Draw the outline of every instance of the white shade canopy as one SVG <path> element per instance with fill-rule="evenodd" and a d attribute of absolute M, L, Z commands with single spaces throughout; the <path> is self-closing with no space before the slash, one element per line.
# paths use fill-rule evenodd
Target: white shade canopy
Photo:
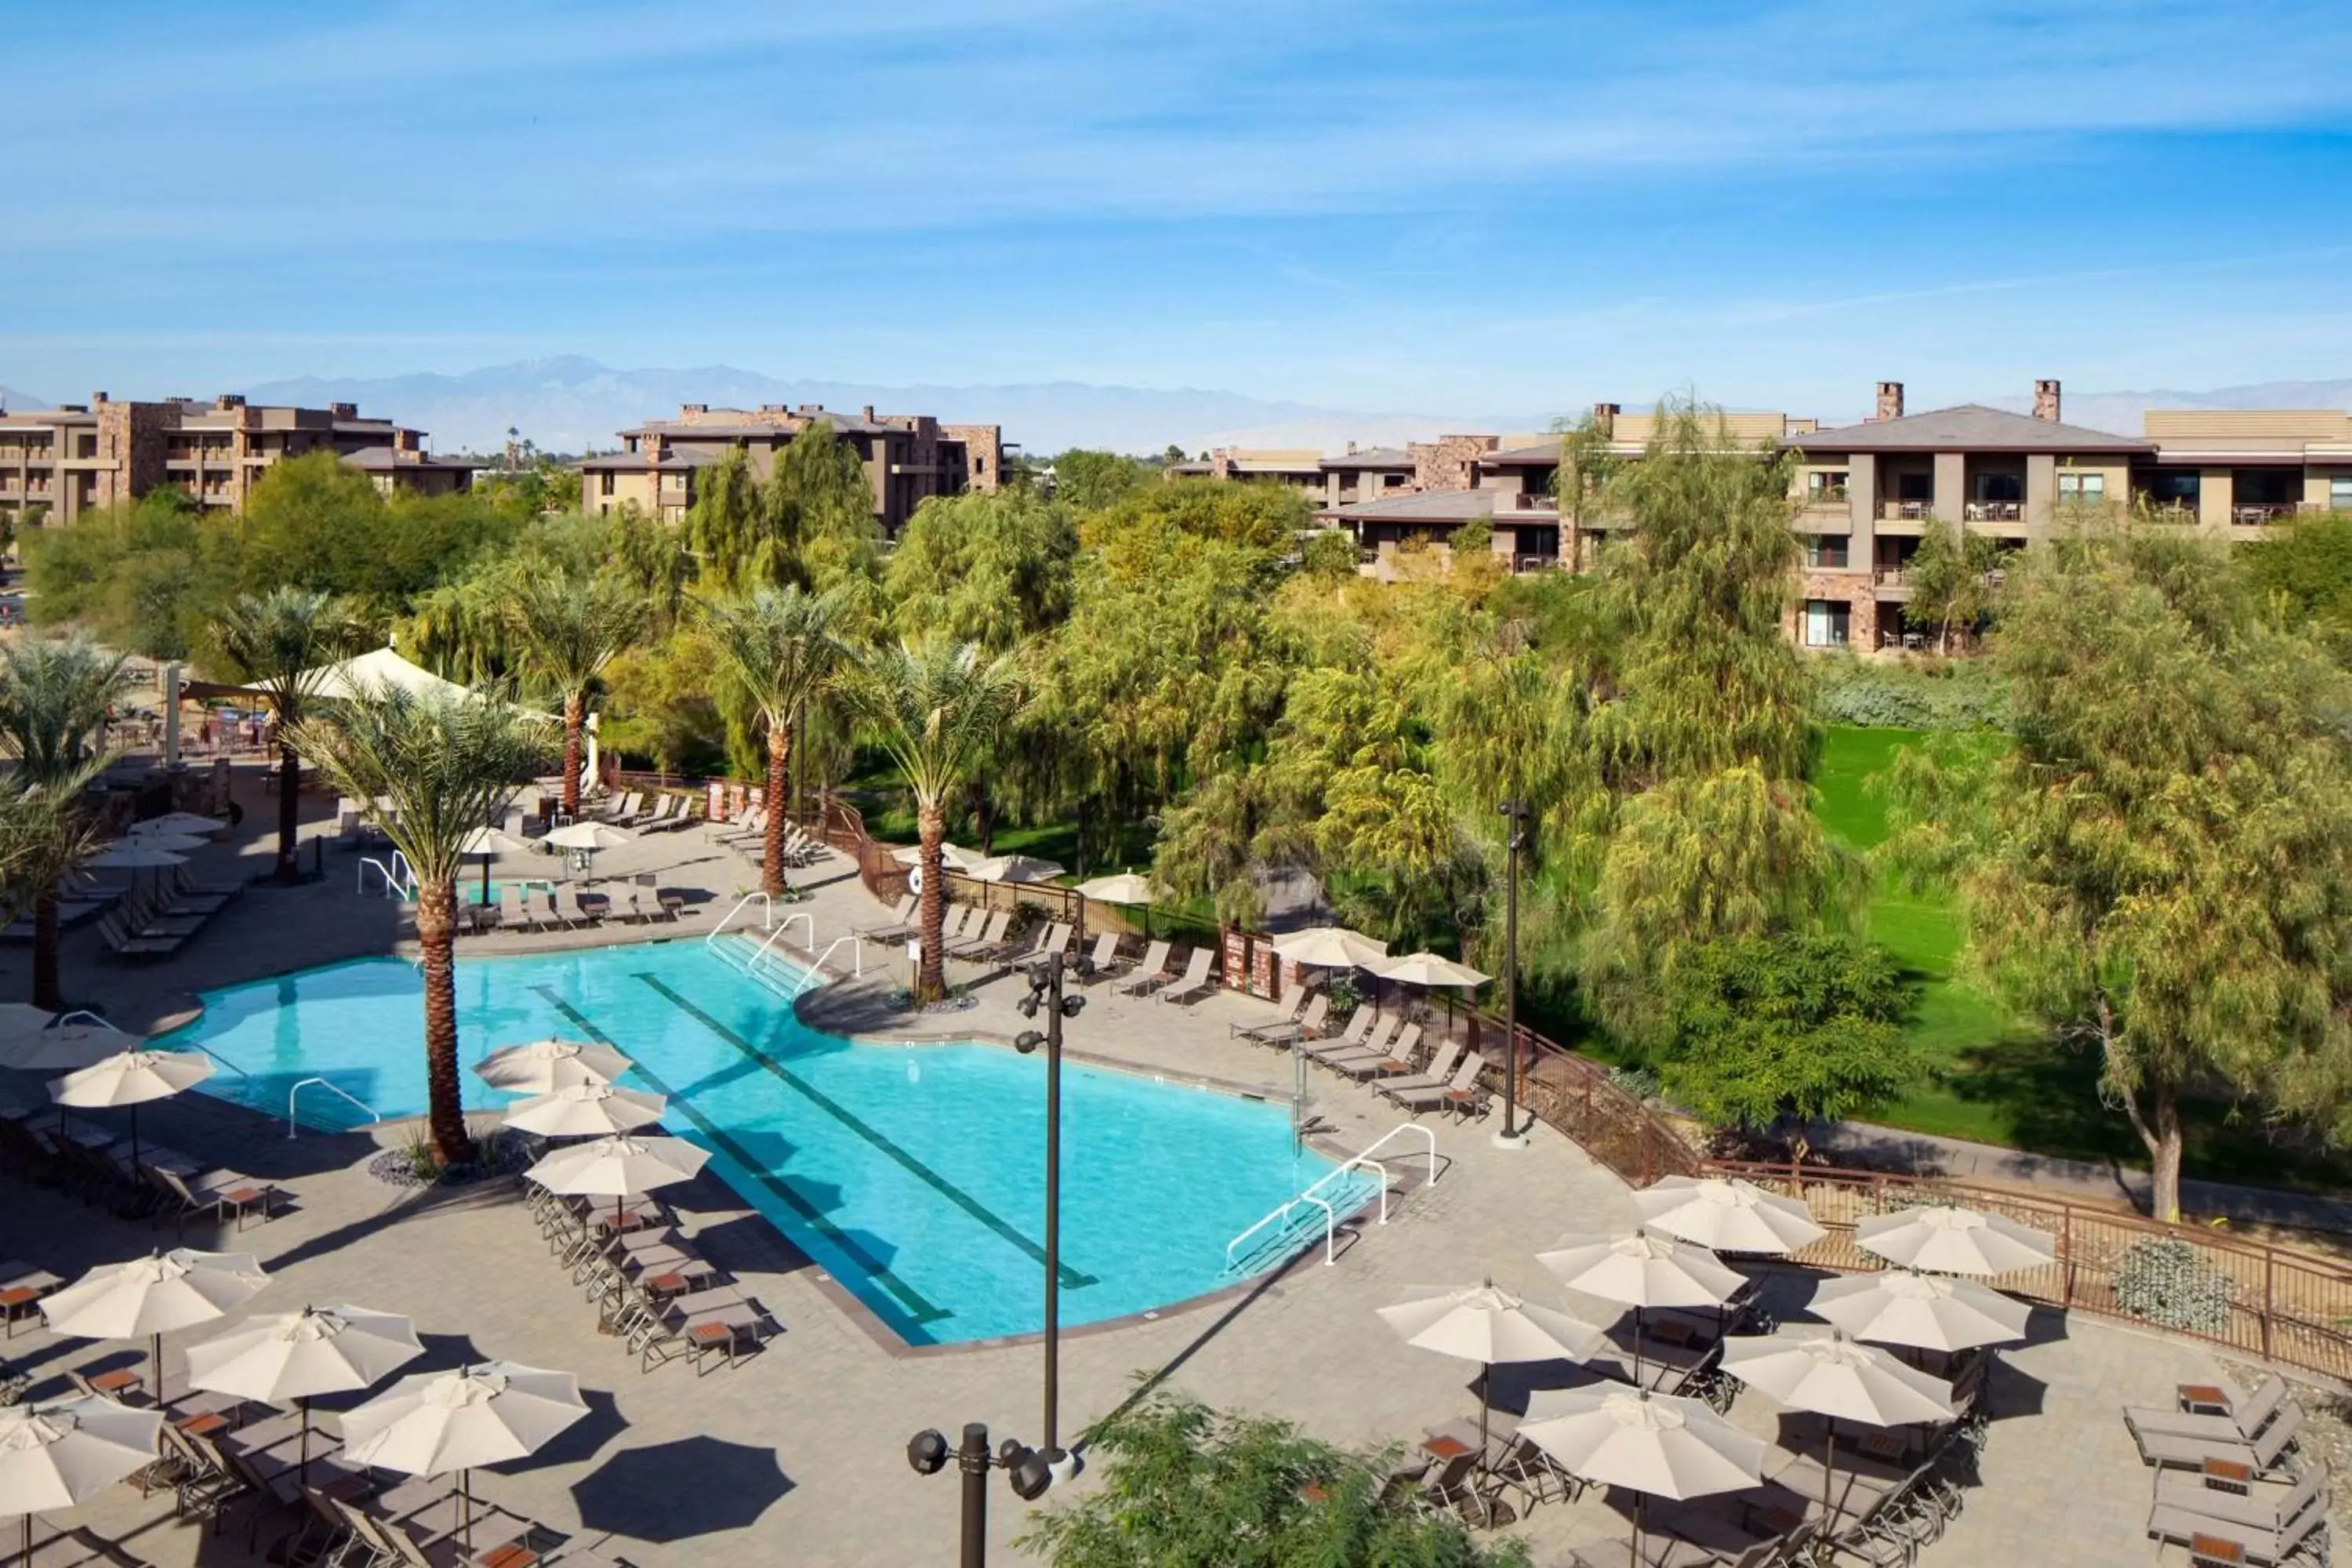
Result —
<path fill-rule="evenodd" d="M 1856 1224 L 1855 1241 L 1864 1249 L 1906 1268 L 1937 1272 L 1995 1276 L 2049 1263 L 2055 1256 L 2054 1237 L 2002 1215 L 1954 1205 L 1930 1205 L 1864 1218 Z"/>
<path fill-rule="evenodd" d="M 1954 1415 L 1949 1384 L 1906 1365 L 1885 1351 L 1832 1334 L 1801 1335 L 1787 1333 L 1725 1339 L 1722 1369 L 1788 1407 L 1878 1426 L 1948 1419 Z"/>
<path fill-rule="evenodd" d="M 542 1094 L 580 1082 L 609 1082 L 624 1075 L 633 1064 L 618 1051 L 597 1044 L 551 1037 L 502 1047 L 475 1064 L 474 1072 L 489 1086 L 520 1093 Z"/>
<path fill-rule="evenodd" d="M 1126 906 L 1150 905 L 1165 895 L 1165 890 L 1157 887 L 1149 877 L 1135 873 L 1118 873 L 1094 879 L 1078 885 L 1076 890 L 1082 897 L 1091 900 Z"/>
<path fill-rule="evenodd" d="M 486 826 L 473 830 L 460 848 L 461 857 L 468 858 L 491 858 L 500 855 L 520 852 L 529 847 L 527 842 L 513 837 L 499 829 Z"/>
<path fill-rule="evenodd" d="M 593 821 L 577 821 L 552 830 L 544 836 L 541 842 L 561 848 L 593 851 L 618 847 L 635 842 L 632 837 L 605 824 Z"/>
<path fill-rule="evenodd" d="M 1421 986 L 1475 988 L 1493 977 L 1433 952 L 1422 952 L 1366 965 L 1375 975 L 1396 982 Z"/>
<path fill-rule="evenodd" d="M 588 1413 L 571 1373 L 492 1361 L 448 1372 L 408 1376 L 383 1394 L 344 1415 L 342 1457 L 351 1462 L 422 1476 L 439 1475 L 527 1457 Z"/>
<path fill-rule="evenodd" d="M 58 1104 L 87 1109 L 131 1106 L 173 1096 L 209 1078 L 215 1069 L 214 1060 L 201 1053 L 163 1050 L 141 1047 L 116 1052 L 49 1081 L 50 1097 Z"/>
<path fill-rule="evenodd" d="M 1631 1195 L 1646 1228 L 1719 1251 L 1778 1255 L 1795 1251 L 1827 1235 L 1801 1200 L 1775 1194 L 1739 1178 L 1667 1176 Z"/>
<path fill-rule="evenodd" d="M 1759 1483 L 1765 1443 L 1741 1431 L 1699 1400 L 1610 1385 L 1562 1390 L 1539 1390 L 1530 1396 L 1529 1415 L 1517 1429 L 1571 1473 L 1593 1484 L 1624 1487 L 1645 1495 L 1681 1500 L 1740 1489 Z"/>
<path fill-rule="evenodd" d="M 191 1386 L 275 1404 L 368 1387 L 424 1352 L 408 1318 L 349 1305 L 305 1308 L 298 1312 L 257 1317 L 187 1351 Z"/>
<path fill-rule="evenodd" d="M 2025 1339 L 2030 1308 L 2024 1303 L 1972 1281 L 1891 1269 L 1879 1272 L 1827 1279 L 1818 1284 L 1809 1307 L 1815 1315 L 1857 1339 L 1909 1347 L 1951 1352 Z"/>
<path fill-rule="evenodd" d="M 968 874 L 979 880 L 1012 883 L 1042 883 L 1064 874 L 1066 868 L 1059 863 L 1039 858 L 1018 854 L 1008 854 L 980 860 L 970 867 Z"/>
<path fill-rule="evenodd" d="M 1486 1364 L 1578 1358 L 1592 1351 L 1603 1338 L 1601 1331 L 1563 1310 L 1527 1301 L 1488 1281 L 1476 1287 L 1433 1290 L 1401 1303 L 1379 1309 L 1379 1315 L 1412 1346 Z"/>
<path fill-rule="evenodd" d="M 76 1506 L 155 1460 L 163 1415 L 159 1410 L 134 1410 L 96 1395 L 80 1395 L 40 1403 L 0 1407 L 0 1515 L 26 1515 Z"/>
<path fill-rule="evenodd" d="M 205 846 L 206 840 L 200 837 L 183 834 L 153 833 L 125 837 L 112 841 L 108 849 L 119 846 L 130 848 L 166 852 L 184 856 Z"/>
<path fill-rule="evenodd" d="M 622 1197 L 691 1178 L 709 1158 L 707 1151 L 683 1139 L 672 1137 L 639 1137 L 623 1134 L 558 1149 L 542 1157 L 526 1173 L 528 1179 L 557 1194 Z"/>
<path fill-rule="evenodd" d="M 161 1334 L 215 1320 L 254 1295 L 268 1280 L 253 1255 L 178 1249 L 93 1268 L 79 1280 L 40 1301 L 40 1311 L 52 1331 L 78 1337 L 108 1339 Z"/>
<path fill-rule="evenodd" d="M 950 843 L 943 843 L 940 847 L 942 864 L 950 869 L 969 873 L 971 867 L 982 861 L 986 857 Z M 898 847 L 892 852 L 894 859 L 899 864 L 913 867 L 921 864 L 921 850 L 919 845 Z"/>
<path fill-rule="evenodd" d="M 349 700 L 363 689 L 373 691 L 393 687 L 420 696 L 444 695 L 467 698 L 478 695 L 469 689 L 441 678 L 407 660 L 388 646 L 343 660 L 306 670 L 298 679 L 303 689 L 318 697 Z"/>
<path fill-rule="evenodd" d="M 1316 927 L 1277 937 L 1273 948 L 1278 957 L 1301 965 L 1327 967 L 1370 967 L 1387 958 L 1386 944 L 1343 927 Z"/>
<path fill-rule="evenodd" d="M 666 1100 L 658 1094 L 615 1088 L 609 1084 L 590 1082 L 562 1087 L 519 1102 L 508 1110 L 503 1121 L 508 1127 L 549 1137 L 597 1137 L 634 1131 L 659 1121 Z"/>
<path fill-rule="evenodd" d="M 1745 1288 L 1745 1277 L 1721 1264 L 1706 1249 L 1668 1238 L 1636 1232 L 1613 1236 L 1575 1236 L 1564 1238 L 1558 1248 L 1538 1255 L 1538 1259 L 1568 1289 L 1633 1308 L 1721 1306 Z"/>
<path fill-rule="evenodd" d="M 125 831 L 132 837 L 167 836 L 190 837 L 201 840 L 226 830 L 229 825 L 226 821 L 187 813 L 175 812 L 168 815 L 134 823 Z"/>
<path fill-rule="evenodd" d="M 0 1068 L 26 1070 L 68 1070 L 86 1068 L 140 1045 L 141 1037 L 99 1025 L 62 1025 L 17 1032 L 13 1026 L 0 1037 Z"/>
<path fill-rule="evenodd" d="M 85 867 L 121 869 L 159 869 L 185 864 L 185 857 L 162 847 L 157 841 L 127 839 L 118 841 L 80 862 Z"/>

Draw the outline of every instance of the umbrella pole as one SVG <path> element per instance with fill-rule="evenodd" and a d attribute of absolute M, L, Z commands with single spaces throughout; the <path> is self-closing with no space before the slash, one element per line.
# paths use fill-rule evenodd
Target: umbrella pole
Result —
<path fill-rule="evenodd" d="M 151 1365 L 153 1381 L 153 1394 L 156 1406 L 160 1411 L 163 1406 L 163 1386 L 161 1356 L 162 1333 L 159 1331 L 151 1336 Z"/>
<path fill-rule="evenodd" d="M 1645 1531 L 1646 1492 L 1637 1492 L 1632 1558 L 1632 1568 L 1643 1568 L 1643 1548 Z"/>
<path fill-rule="evenodd" d="M 307 1486 L 307 1470 L 310 1432 L 310 1425 L 309 1417 L 309 1395 L 298 1397 L 298 1405 L 302 1425 L 299 1462 L 298 1469 L 298 1486 Z"/>
<path fill-rule="evenodd" d="M 1633 1368 L 1633 1380 L 1637 1388 L 1644 1386 L 1643 1383 L 1643 1308 L 1636 1303 L 1634 1310 L 1636 1332 L 1635 1337 L 1635 1352 Z"/>
<path fill-rule="evenodd" d="M 1492 1363 L 1486 1364 L 1480 1382 L 1480 1397 L 1479 1444 L 1478 1465 L 1482 1469 L 1486 1463 L 1491 1389 Z"/>
<path fill-rule="evenodd" d="M 1828 1432 L 1825 1442 L 1823 1507 L 1826 1525 L 1834 1525 L 1834 1520 L 1832 1501 L 1835 1443 L 1834 1416 L 1827 1416 Z"/>
<path fill-rule="evenodd" d="M 461 1489 L 463 1531 L 467 1552 L 470 1555 L 473 1551 L 471 1540 L 470 1495 L 470 1469 L 461 1469 Z"/>
<path fill-rule="evenodd" d="M 138 1125 L 138 1110 L 135 1103 L 129 1108 L 131 1132 L 131 1140 L 132 1146 L 131 1173 L 134 1182 L 143 1179 L 138 1175 L 141 1150 Z"/>

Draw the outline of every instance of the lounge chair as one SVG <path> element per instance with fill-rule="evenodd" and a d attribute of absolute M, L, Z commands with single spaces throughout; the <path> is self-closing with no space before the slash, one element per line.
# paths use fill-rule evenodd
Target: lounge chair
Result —
<path fill-rule="evenodd" d="M 1357 1016 L 1365 1026 L 1360 1033 L 1354 1026 L 1356 1020 L 1352 1018 L 1349 1031 L 1337 1038 L 1305 1049 L 1308 1058 L 1321 1065 L 1337 1066 L 1340 1061 L 1369 1054 L 1381 1060 L 1390 1056 L 1389 1044 L 1402 1028 L 1402 1015 L 1388 1016 L 1369 1008 L 1359 1008 Z"/>
<path fill-rule="evenodd" d="M 686 901 L 685 894 L 678 889 L 656 889 L 656 895 L 658 907 L 667 919 L 674 922 L 680 919 Z"/>
<path fill-rule="evenodd" d="M 2158 1473 L 2154 1506 L 2211 1521 L 2283 1532 L 2315 1501 L 2323 1501 L 2328 1477 L 2324 1467 L 2313 1465 L 2299 1480 L 2269 1482 L 2258 1480 L 2243 1483 L 2244 1490 L 2218 1484 L 2204 1478 L 2175 1471 Z"/>
<path fill-rule="evenodd" d="M 1155 1000 L 1183 1005 L 1190 1005 L 1202 1000 L 1221 988 L 1222 979 L 1212 974 L 1211 966 L 1217 954 L 1208 946 L 1196 946 L 1192 951 L 1184 973 L 1177 982 L 1156 993 Z"/>
<path fill-rule="evenodd" d="M 919 900 L 919 896 L 910 892 L 900 897 L 886 921 L 875 926 L 856 929 L 856 934 L 869 940 L 883 941 L 899 941 L 914 930 L 910 922 Z"/>
<path fill-rule="evenodd" d="M 1352 1009 L 1343 1027 L 1336 1037 L 1322 1047 L 1323 1050 L 1361 1047 L 1366 1042 L 1366 1035 L 1380 1016 L 1378 1008 L 1366 1005 L 1360 1005 Z"/>
<path fill-rule="evenodd" d="M 2208 1404 L 2215 1390 L 2200 1385 L 2182 1385 L 2179 1405 L 2173 1407 L 2126 1406 L 2123 1417 L 2136 1436 L 2150 1433 L 2210 1441 L 2252 1441 L 2288 1404 L 2285 1381 L 2273 1373 L 2251 1394 L 2232 1402 L 2228 1414 L 2209 1414 L 2190 1407 Z"/>
<path fill-rule="evenodd" d="M 2269 1423 L 2252 1443 L 2241 1439 L 2210 1440 L 2150 1431 L 2135 1433 L 2144 1462 L 2157 1467 L 2200 1469 L 2214 1461 L 2245 1466 L 2254 1477 L 2273 1475 L 2280 1467 L 2280 1461 L 2299 1435 L 2304 1418 L 2300 1406 L 2290 1403 L 2278 1418 Z"/>
<path fill-rule="evenodd" d="M 696 826 L 700 819 L 696 816 L 690 800 L 681 795 L 668 795 L 664 797 L 668 809 L 640 826 L 639 832 L 646 833 L 679 831 Z"/>
<path fill-rule="evenodd" d="M 100 917 L 96 923 L 101 940 L 110 952 L 121 957 L 163 957 L 176 953 L 184 943 L 184 938 L 175 936 L 155 937 L 139 937 L 130 931 L 116 914 L 110 913 Z"/>
<path fill-rule="evenodd" d="M 609 826 L 626 826 L 641 811 L 643 796 L 642 792 L 629 792 L 619 797 L 616 802 L 608 803 L 605 810 L 596 815 L 595 819 Z"/>
<path fill-rule="evenodd" d="M 516 931 L 536 929 L 536 922 L 527 908 L 521 889 L 511 884 L 496 889 L 500 927 Z"/>
<path fill-rule="evenodd" d="M 1052 922 L 1032 931 L 1030 941 L 1026 946 L 1016 948 L 1010 942 L 1005 943 L 997 955 L 998 962 L 1008 971 L 1045 960 L 1066 945 L 1071 927 L 1064 922 Z"/>
<path fill-rule="evenodd" d="M 1405 1024 L 1383 1053 L 1371 1053 L 1371 1060 L 1360 1056 L 1343 1058 L 1326 1063 L 1334 1070 L 1359 1081 L 1379 1078 L 1385 1070 L 1401 1079 L 1412 1074 L 1412 1064 L 1420 1051 L 1423 1026 L 1417 1022 Z M 1433 1062 L 1430 1075 L 1442 1084 L 1446 1079 Z M 1449 1071 L 1454 1064 L 1450 1054 L 1445 1065 Z"/>
<path fill-rule="evenodd" d="M 186 1221 L 192 1216 L 209 1215 L 215 1224 L 224 1223 L 233 1213 L 236 1229 L 242 1231 L 247 1213 L 258 1208 L 266 1224 L 272 1216 L 272 1201 L 280 1189 L 232 1170 L 219 1169 L 188 1176 L 152 1163 L 142 1163 L 142 1174 L 166 1200 L 154 1221 L 159 1225 L 165 1216 L 173 1219 L 178 1233 L 184 1237 Z"/>
<path fill-rule="evenodd" d="M 737 1287 L 728 1286 L 682 1296 L 666 1304 L 651 1321 L 631 1337 L 631 1348 L 640 1351 L 642 1372 L 682 1356 L 691 1358 L 698 1376 L 706 1371 L 709 1357 L 722 1353 L 729 1366 L 736 1364 L 740 1352 L 778 1331 L 774 1321 L 756 1300 L 743 1295 Z"/>
<path fill-rule="evenodd" d="M 2234 1521 L 2168 1504 L 2160 1496 L 2152 1507 L 2146 1525 L 2148 1535 L 2160 1541 L 2182 1542 L 2189 1547 L 2191 1563 L 2279 1563 L 2294 1555 L 2308 1539 L 2326 1523 L 2327 1508 L 2315 1489 L 2305 1498 L 2298 1511 L 2272 1526 Z M 2315 1488 L 2319 1479 L 2316 1471 L 2304 1485 Z M 2228 1495 L 2216 1490 L 2215 1499 Z"/>
<path fill-rule="evenodd" d="M 1452 1077 L 1442 1086 L 1404 1087 L 1402 1083 L 1374 1083 L 1375 1091 L 1416 1117 L 1432 1109 L 1452 1109 L 1466 1110 L 1478 1103 L 1476 1081 L 1485 1066 L 1482 1056 L 1468 1051 Z"/>
<path fill-rule="evenodd" d="M 961 939 L 945 942 L 943 951 L 948 957 L 973 960 L 983 958 L 999 947 L 1010 924 L 1013 912 L 1008 909 L 984 912 L 977 930 L 969 930 Z"/>
<path fill-rule="evenodd" d="M 1115 990 L 1123 994 L 1144 994 L 1167 982 L 1172 976 L 1167 965 L 1172 943 L 1166 940 L 1158 940 L 1151 942 L 1129 976 L 1118 984 Z"/>
<path fill-rule="evenodd" d="M 1082 985 L 1110 977 L 1118 965 L 1118 933 L 1106 932 L 1098 935 L 1081 969 L 1079 979 Z"/>
<path fill-rule="evenodd" d="M 558 887 L 554 894 L 561 915 L 567 924 L 576 927 L 592 926 L 599 922 L 601 915 L 592 911 L 583 904 L 582 891 L 568 882 Z M 598 894 L 605 909 L 609 910 L 609 898 Z"/>
<path fill-rule="evenodd" d="M 943 953 L 951 953 L 956 943 L 977 931 L 978 928 L 972 922 L 980 911 L 976 906 L 948 904 L 940 912 L 940 943 Z"/>
<path fill-rule="evenodd" d="M 1244 1037 L 1261 1043 L 1288 1044 L 1294 1035 L 1303 1038 L 1319 1029 L 1328 1013 L 1328 1002 L 1327 994 L 1319 990 L 1304 995 L 1304 1005 L 1284 1017 L 1248 1025 L 1237 1024 L 1229 1026 L 1229 1037 Z"/>

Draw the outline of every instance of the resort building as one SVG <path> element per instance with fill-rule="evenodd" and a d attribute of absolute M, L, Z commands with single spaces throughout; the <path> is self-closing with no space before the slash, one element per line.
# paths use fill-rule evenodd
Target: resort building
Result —
<path fill-rule="evenodd" d="M 630 503 L 664 521 L 678 521 L 696 498 L 696 475 L 735 452 L 743 452 L 755 474 L 764 480 L 780 454 L 797 435 L 822 418 L 859 454 L 872 489 L 874 518 L 893 539 L 922 501 L 932 497 L 997 489 L 1004 448 L 1000 426 L 944 424 L 927 415 L 877 415 L 870 405 L 854 415 L 830 413 L 818 405 L 770 405 L 750 411 L 689 404 L 672 420 L 653 421 L 620 432 L 621 451 L 583 460 L 583 504 L 603 515 Z"/>
<path fill-rule="evenodd" d="M 379 490 L 440 494 L 467 489 L 478 463 L 426 453 L 422 433 L 380 418 L 362 418 L 352 403 L 319 408 L 250 404 L 240 395 L 144 402 L 115 399 L 99 391 L 89 403 L 0 416 L 0 513 L 20 522 L 36 520 L 70 523 L 84 513 L 173 484 L 205 505 L 239 510 L 260 474 L 283 458 L 325 449 L 371 475 Z"/>

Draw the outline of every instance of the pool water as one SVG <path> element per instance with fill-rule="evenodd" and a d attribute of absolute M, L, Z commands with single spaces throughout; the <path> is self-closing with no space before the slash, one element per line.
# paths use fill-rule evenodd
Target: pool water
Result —
<path fill-rule="evenodd" d="M 978 1044 L 891 1046 L 848 1042 L 801 1025 L 781 996 L 690 941 L 457 963 L 460 1058 L 468 1068 L 499 1047 L 551 1035 L 607 1040 L 640 1064 L 633 1079 L 671 1097 L 666 1126 L 713 1151 L 712 1170 L 909 1343 L 949 1343 L 1036 1331 L 1042 1326 L 1044 1059 Z M 1118 1072 L 1065 1064 L 1061 1321 L 1072 1326 L 1161 1308 L 1231 1283 L 1224 1254 L 1229 1240 L 1334 1166 L 1311 1150 L 1294 1152 L 1288 1108 Z M 420 975 L 407 961 L 377 957 L 205 994 L 205 1012 L 168 1043 L 203 1046 L 243 1070 L 217 1072 L 204 1088 L 282 1118 L 295 1084 L 315 1076 L 388 1117 L 425 1109 Z M 366 1119 L 349 1103 L 314 1087 L 300 1090 L 299 1118 L 312 1126 L 351 1127 Z M 509 1100 L 465 1073 L 469 1108 Z"/>

